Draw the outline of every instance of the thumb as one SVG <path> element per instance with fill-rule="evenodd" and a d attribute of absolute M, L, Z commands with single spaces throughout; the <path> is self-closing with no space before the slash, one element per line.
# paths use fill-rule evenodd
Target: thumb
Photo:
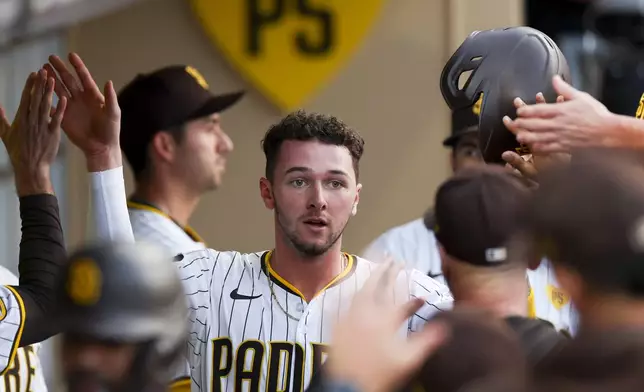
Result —
<path fill-rule="evenodd" d="M 553 76 L 553 86 L 558 95 L 563 97 L 563 100 L 567 101 L 572 99 L 578 96 L 581 92 L 565 81 L 558 75 Z"/>
<path fill-rule="evenodd" d="M 0 108 L 0 118 L 1 124 L 2 126 L 9 125 L 10 127 L 10 124 L 6 116 L 6 114 L 5 110 L 1 105 Z"/>
<path fill-rule="evenodd" d="M 118 99 L 112 81 L 108 81 L 105 85 L 104 90 L 105 102 L 107 111 L 110 117 L 115 118 L 120 118 L 120 108 L 118 103 Z"/>

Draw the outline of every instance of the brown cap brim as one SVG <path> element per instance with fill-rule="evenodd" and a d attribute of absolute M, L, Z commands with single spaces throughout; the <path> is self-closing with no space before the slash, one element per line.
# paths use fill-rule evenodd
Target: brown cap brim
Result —
<path fill-rule="evenodd" d="M 240 91 L 232 93 L 219 95 L 214 96 L 210 99 L 200 108 L 189 117 L 186 121 L 196 119 L 202 117 L 208 116 L 215 113 L 220 113 L 233 106 L 244 96 L 245 92 L 243 91 Z"/>

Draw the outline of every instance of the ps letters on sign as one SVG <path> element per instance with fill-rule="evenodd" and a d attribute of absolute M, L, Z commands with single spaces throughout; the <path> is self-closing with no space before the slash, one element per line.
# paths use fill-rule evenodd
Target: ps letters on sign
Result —
<path fill-rule="evenodd" d="M 385 0 L 191 0 L 194 10 L 211 40 L 217 45 L 222 53 L 239 71 L 249 81 L 271 101 L 283 110 L 289 111 L 299 106 L 345 65 L 359 47 L 377 18 Z"/>

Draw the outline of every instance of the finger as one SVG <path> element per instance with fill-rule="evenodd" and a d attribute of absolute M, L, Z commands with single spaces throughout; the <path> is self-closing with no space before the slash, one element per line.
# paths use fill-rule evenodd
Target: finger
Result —
<path fill-rule="evenodd" d="M 365 295 L 370 296 L 377 290 L 379 283 L 387 270 L 394 263 L 389 261 L 388 262 L 384 262 L 378 265 L 376 269 L 372 272 L 369 278 L 368 278 L 360 291 L 361 294 Z"/>
<path fill-rule="evenodd" d="M 69 56 L 69 60 L 71 64 L 74 68 L 81 82 L 84 91 L 89 92 L 96 97 L 102 97 L 101 92 L 91 74 L 78 54 L 72 52 Z"/>
<path fill-rule="evenodd" d="M 550 143 L 559 142 L 562 136 L 555 132 L 534 133 L 532 132 L 522 131 L 517 134 L 517 142 L 531 146 L 537 143 Z"/>
<path fill-rule="evenodd" d="M 43 97 L 44 87 L 46 81 L 45 70 L 40 70 L 37 75 L 36 80 L 31 92 L 31 98 L 29 110 L 29 124 L 34 126 L 39 123 L 40 117 L 40 109 Z"/>
<path fill-rule="evenodd" d="M 559 95 L 556 100 L 556 103 L 561 103 L 565 102 L 565 98 L 561 95 Z"/>
<path fill-rule="evenodd" d="M 396 320 L 397 325 L 403 322 L 413 316 L 425 303 L 424 299 L 420 298 L 413 298 L 402 305 L 398 308 Z"/>
<path fill-rule="evenodd" d="M 28 109 L 30 104 L 31 98 L 31 91 L 35 82 L 37 74 L 33 72 L 29 74 L 29 75 L 26 81 L 25 86 L 23 89 L 21 99 L 18 110 L 15 117 L 25 119 L 25 115 L 30 111 Z"/>
<path fill-rule="evenodd" d="M 72 96 L 79 94 L 82 92 L 81 86 L 80 85 L 74 76 L 69 70 L 66 64 L 57 56 L 53 55 L 49 57 L 50 63 L 60 76 L 64 85 L 71 95 Z"/>
<path fill-rule="evenodd" d="M 520 98 L 518 97 L 514 99 L 513 103 L 516 109 L 517 109 L 526 105 L 526 103 Z"/>
<path fill-rule="evenodd" d="M 45 124 L 49 122 L 50 114 L 51 109 L 53 104 L 54 86 L 55 82 L 52 77 L 46 77 L 43 97 L 42 101 L 40 105 L 40 121 Z"/>
<path fill-rule="evenodd" d="M 534 143 L 531 147 L 534 152 L 537 153 L 546 155 L 562 153 L 563 154 L 569 154 L 571 150 L 563 144 L 555 141 L 556 142 L 544 143 Z"/>
<path fill-rule="evenodd" d="M 108 113 L 113 119 L 120 118 L 121 113 L 120 108 L 118 102 L 117 94 L 114 88 L 112 81 L 108 81 L 105 85 L 104 90 L 105 102 L 105 106 Z"/>
<path fill-rule="evenodd" d="M 571 85 L 564 81 L 558 74 L 553 77 L 553 86 L 557 94 L 563 96 L 565 100 L 571 100 L 578 97 L 583 93 L 575 88 Z"/>
<path fill-rule="evenodd" d="M 60 129 L 64 116 L 65 111 L 67 106 L 67 97 L 61 97 L 59 101 L 58 105 L 53 115 L 52 114 L 52 119 L 50 125 L 50 130 L 56 130 Z"/>
<path fill-rule="evenodd" d="M 538 104 L 542 104 L 547 103 L 545 98 L 543 94 L 544 93 L 539 92 L 536 96 L 536 103 Z"/>
<path fill-rule="evenodd" d="M 502 159 L 513 168 L 517 170 L 521 175 L 529 179 L 533 179 L 537 177 L 537 172 L 534 166 L 526 161 L 519 155 L 511 151 L 507 151 L 502 154 Z"/>
<path fill-rule="evenodd" d="M 507 129 L 511 132 L 516 135 L 521 129 L 515 125 L 517 123 L 508 116 L 504 116 L 502 120 L 503 123 Z"/>
<path fill-rule="evenodd" d="M 513 127 L 514 127 L 532 132 L 546 132 L 559 131 L 563 129 L 561 122 L 553 119 L 543 118 L 538 117 L 532 118 L 527 118 L 519 117 L 513 121 Z M 542 104 L 541 106 L 548 106 L 551 104 Z"/>
<path fill-rule="evenodd" d="M 49 77 L 53 77 L 55 80 L 54 87 L 55 94 L 60 98 L 64 96 L 68 98 L 71 96 L 70 94 L 54 69 L 50 64 L 46 64 L 42 66 L 46 70 Z"/>

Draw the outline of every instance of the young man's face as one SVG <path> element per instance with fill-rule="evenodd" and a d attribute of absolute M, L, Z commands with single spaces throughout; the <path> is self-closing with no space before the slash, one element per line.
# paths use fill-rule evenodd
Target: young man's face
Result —
<path fill-rule="evenodd" d="M 471 133 L 467 133 L 460 137 L 454 146 L 451 159 L 451 163 L 453 172 L 457 172 L 463 168 L 475 165 L 484 164 L 484 162 L 480 151 L 479 144 L 478 133 L 473 132 Z"/>
<path fill-rule="evenodd" d="M 185 178 L 190 179 L 194 187 L 201 191 L 216 189 L 222 182 L 228 156 L 233 150 L 233 142 L 222 128 L 219 113 L 191 121 L 185 124 L 183 139 L 177 146 L 177 161 Z"/>
<path fill-rule="evenodd" d="M 342 234 L 351 216 L 356 213 L 361 185 L 357 181 L 351 154 L 346 147 L 321 143 L 317 141 L 286 141 L 281 145 L 271 182 L 264 178 L 260 182 L 261 195 L 267 207 L 275 210 L 276 227 L 277 235 L 282 237 L 299 252 L 306 256 L 320 256 L 336 243 Z"/>

